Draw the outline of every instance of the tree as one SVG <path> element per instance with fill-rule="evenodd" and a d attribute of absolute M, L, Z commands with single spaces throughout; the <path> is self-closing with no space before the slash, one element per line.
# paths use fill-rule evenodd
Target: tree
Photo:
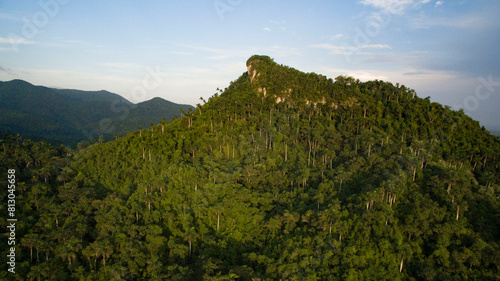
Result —
<path fill-rule="evenodd" d="M 40 264 L 34 265 L 30 267 L 30 270 L 27 275 L 28 279 L 28 280 L 32 281 L 33 280 L 37 280 L 39 281 L 43 278 L 41 277 L 49 278 L 50 274 L 50 270 L 47 263 L 42 263 Z"/>

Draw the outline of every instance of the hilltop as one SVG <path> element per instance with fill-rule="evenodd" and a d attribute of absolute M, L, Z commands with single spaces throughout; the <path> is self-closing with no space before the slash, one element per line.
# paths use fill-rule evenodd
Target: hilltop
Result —
<path fill-rule="evenodd" d="M 498 280 L 500 276 L 500 199 L 499 140 L 466 115 L 420 97 L 406 86 L 380 81 L 361 82 L 353 77 L 340 76 L 333 79 L 280 65 L 267 56 L 252 56 L 247 63 L 247 70 L 221 93 L 215 94 L 203 104 L 167 124 L 163 122 L 105 143 L 97 143 L 73 153 L 61 148 L 56 150 L 43 143 L 6 139 L 1 143 L 0 158 L 3 167 L 15 168 L 23 200 L 16 217 L 22 222 L 16 231 L 20 240 L 18 273 L 23 277 L 65 280 L 153 280 Z M 0 261 L 5 263 L 8 247 L 2 244 Z M 0 200 L 7 200 L 5 192 Z"/>
<path fill-rule="evenodd" d="M 149 127 L 151 123 L 157 123 L 164 118 L 169 121 L 175 116 L 181 116 L 181 110 L 188 111 L 194 107 L 187 105 L 180 105 L 158 98 L 135 104 L 116 94 L 106 91 L 85 91 L 69 89 L 55 89 L 42 86 L 36 86 L 22 80 L 14 80 L 7 82 L 0 82 L 0 132 L 9 132 L 37 139 L 43 139 L 55 144 L 62 144 L 73 146 L 80 142 L 91 142 L 96 140 L 101 136 L 105 139 L 110 139 L 117 135 L 124 134 L 129 131 L 136 130 L 140 127 Z"/>

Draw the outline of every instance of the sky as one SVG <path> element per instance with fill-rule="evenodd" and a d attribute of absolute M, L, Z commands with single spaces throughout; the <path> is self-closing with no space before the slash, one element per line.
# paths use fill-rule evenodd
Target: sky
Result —
<path fill-rule="evenodd" d="M 460 108 L 490 130 L 500 130 L 500 1 L 496 0 L 338 0 L 288 0 L 191 0 L 177 1 L 145 0 L 141 1 L 123 0 L 98 1 L 94 0 L 0 0 L 0 81 L 22 79 L 36 85 L 85 90 L 107 90 L 118 94 L 135 103 L 159 97 L 178 103 L 194 105 L 214 94 L 217 88 L 224 89 L 246 71 L 246 60 L 254 54 L 267 55 L 280 64 L 287 65 L 306 72 L 313 72 L 334 78 L 340 75 L 349 75 L 364 81 L 377 79 L 402 84 L 415 90 L 418 96 L 447 105 L 456 110 Z"/>

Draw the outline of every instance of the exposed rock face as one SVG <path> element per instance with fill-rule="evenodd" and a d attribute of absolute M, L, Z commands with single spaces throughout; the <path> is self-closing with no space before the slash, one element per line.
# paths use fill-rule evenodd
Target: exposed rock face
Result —
<path fill-rule="evenodd" d="M 247 65 L 247 71 L 251 81 L 253 83 L 255 78 L 257 75 L 258 74 L 256 69 L 251 65 Z"/>
<path fill-rule="evenodd" d="M 247 71 L 252 83 L 256 80 L 254 79 L 260 75 L 258 71 L 259 65 L 274 65 L 276 64 L 270 57 L 266 56 L 254 55 L 248 59 L 246 64 L 247 66 Z"/>
<path fill-rule="evenodd" d="M 326 100 L 326 99 L 324 96 L 323 99 L 320 101 L 315 101 L 315 102 L 308 100 L 306 100 L 306 104 L 308 105 L 312 105 L 311 104 L 315 107 L 317 107 L 318 104 L 323 104 L 323 105 L 327 103 Z"/>
<path fill-rule="evenodd" d="M 305 97 L 297 96 L 296 92 L 294 96 L 294 88 L 298 85 L 285 85 L 285 87 L 277 88 L 276 85 L 280 85 L 284 81 L 269 81 L 269 77 L 266 75 L 271 75 L 272 79 L 278 79 L 275 77 L 280 77 L 288 75 L 299 75 L 298 71 L 277 65 L 270 57 L 266 56 L 255 55 L 248 59 L 246 64 L 248 76 L 253 89 L 258 93 L 263 95 L 263 97 L 270 95 L 275 99 L 276 103 L 292 103 L 301 101 L 306 103 L 307 105 L 316 107 L 319 105 L 325 105 L 329 103 L 325 96 L 320 95 L 314 99 L 308 99 Z M 338 104 L 334 101 L 330 106 L 338 109 Z M 324 80 L 327 78 L 323 76 L 319 76 Z M 263 74 L 262 79 L 258 78 Z"/>
<path fill-rule="evenodd" d="M 270 59 L 269 57 L 261 56 L 252 56 L 247 62 L 247 72 L 250 79 L 251 84 L 252 84 L 257 87 L 256 89 L 258 93 L 260 93 L 264 95 L 264 97 L 267 96 L 267 89 L 261 85 L 256 85 L 256 78 L 260 76 L 260 74 L 258 71 L 258 64 L 262 62 L 263 58 L 265 60 Z"/>
<path fill-rule="evenodd" d="M 258 93 L 262 93 L 264 96 L 265 98 L 267 95 L 267 89 L 264 87 L 259 87 L 257 90 Z"/>

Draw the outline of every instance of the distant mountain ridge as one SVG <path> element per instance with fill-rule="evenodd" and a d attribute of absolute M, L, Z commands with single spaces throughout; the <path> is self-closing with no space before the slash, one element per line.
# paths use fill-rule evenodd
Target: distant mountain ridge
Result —
<path fill-rule="evenodd" d="M 64 89 L 52 88 L 54 91 L 63 95 L 67 98 L 76 101 L 82 101 L 86 102 L 93 101 L 105 101 L 110 102 L 117 100 L 119 100 L 132 105 L 133 103 L 129 101 L 121 96 L 104 90 L 96 91 L 86 91 L 70 89 Z"/>
<path fill-rule="evenodd" d="M 190 105 L 181 105 L 159 98 L 154 98 L 148 101 L 135 104 L 116 94 L 106 91 L 84 91 L 72 89 L 57 89 L 41 86 L 37 86 L 23 80 L 14 80 L 6 82 L 0 82 L 0 133 L 10 132 L 37 139 L 41 138 L 56 144 L 75 145 L 80 142 L 94 141 L 101 136 L 108 140 L 116 134 L 123 134 L 132 130 L 136 130 L 140 127 L 149 127 L 151 123 L 157 123 L 164 119 L 169 122 L 175 115 L 180 116 L 181 110 L 188 111 L 194 108 Z"/>

